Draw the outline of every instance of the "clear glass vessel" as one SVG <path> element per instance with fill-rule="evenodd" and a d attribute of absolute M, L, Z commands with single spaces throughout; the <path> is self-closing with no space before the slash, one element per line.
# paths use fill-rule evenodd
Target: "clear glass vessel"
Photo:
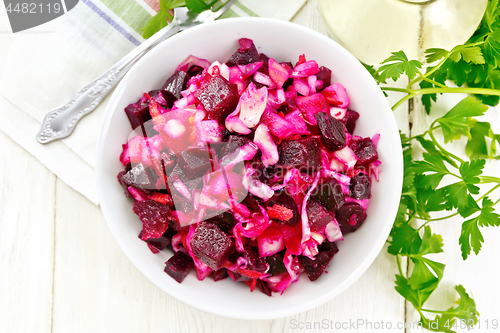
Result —
<path fill-rule="evenodd" d="M 331 31 L 331 36 L 362 61 L 368 64 L 377 64 L 388 57 L 392 51 L 404 50 L 409 58 L 423 60 L 423 50 L 433 47 L 450 49 L 456 45 L 464 43 L 473 33 L 479 24 L 487 6 L 487 0 L 319 0 L 320 10 Z"/>

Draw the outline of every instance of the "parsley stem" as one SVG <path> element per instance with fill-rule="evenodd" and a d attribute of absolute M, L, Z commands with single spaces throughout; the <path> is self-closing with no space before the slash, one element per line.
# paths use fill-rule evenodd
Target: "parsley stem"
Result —
<path fill-rule="evenodd" d="M 402 104 L 406 101 L 414 97 L 416 95 L 412 93 L 409 93 L 408 95 L 403 98 L 395 104 L 392 106 L 392 110 L 394 111 Z"/>
<path fill-rule="evenodd" d="M 447 87 L 445 88 L 435 87 L 433 88 L 427 88 L 419 89 L 415 90 L 409 89 L 409 92 L 415 95 L 421 95 L 439 93 L 459 93 L 472 94 L 491 95 L 500 96 L 500 90 L 496 89 L 483 88 L 465 87 Z"/>
<path fill-rule="evenodd" d="M 499 183 L 500 185 L 500 178 L 489 176 L 480 176 L 481 183 Z"/>
<path fill-rule="evenodd" d="M 393 91 L 400 92 L 409 93 L 409 89 L 405 88 L 388 87 L 381 87 L 382 90 L 389 91 Z"/>
<path fill-rule="evenodd" d="M 439 87 L 444 88 L 449 88 L 449 87 L 434 80 L 430 79 L 427 77 L 423 76 L 422 78 L 423 80 L 433 84 Z"/>
<path fill-rule="evenodd" d="M 430 137 L 433 142 L 444 154 L 449 156 L 453 158 L 459 162 L 461 163 L 465 162 L 462 159 L 455 155 L 451 153 L 442 147 L 437 141 L 434 136 L 433 131 L 435 128 L 434 126 L 437 120 L 435 120 L 431 125 L 431 126 L 428 132 Z M 455 175 L 457 177 L 461 179 L 462 178 Z"/>
<path fill-rule="evenodd" d="M 451 218 L 459 214 L 460 213 L 456 212 L 455 213 L 450 215 L 438 218 L 435 218 L 427 219 L 419 217 L 419 219 L 422 219 L 428 221 L 426 222 L 430 222 L 444 220 Z"/>
<path fill-rule="evenodd" d="M 398 268 L 400 275 L 404 277 L 404 275 L 402 271 L 400 259 L 400 255 L 398 254 L 397 253 L 396 258 L 398 266 Z"/>

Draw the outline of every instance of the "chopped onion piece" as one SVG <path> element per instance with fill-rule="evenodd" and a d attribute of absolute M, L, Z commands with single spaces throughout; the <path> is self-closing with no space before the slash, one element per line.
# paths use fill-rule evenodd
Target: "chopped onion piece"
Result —
<path fill-rule="evenodd" d="M 255 132 L 254 139 L 255 144 L 258 146 L 262 153 L 262 160 L 263 164 L 267 167 L 273 165 L 277 163 L 279 159 L 279 156 L 276 144 L 274 142 L 269 130 L 268 126 L 264 124 L 260 124 L 257 128 Z"/>

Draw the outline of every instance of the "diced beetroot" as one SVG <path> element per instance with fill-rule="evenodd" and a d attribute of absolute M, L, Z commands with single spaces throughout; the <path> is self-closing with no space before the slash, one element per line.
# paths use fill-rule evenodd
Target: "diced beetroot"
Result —
<path fill-rule="evenodd" d="M 262 62 L 262 66 L 258 69 L 258 71 L 263 73 L 264 74 L 269 75 L 268 64 L 268 62 L 270 58 L 265 55 L 266 54 L 261 53 L 260 55 L 259 53 L 259 62 Z"/>
<path fill-rule="evenodd" d="M 369 199 L 371 195 L 371 182 L 370 177 L 366 174 L 361 172 L 354 176 L 351 180 L 349 188 L 351 197 L 358 200 L 363 199 Z"/>
<path fill-rule="evenodd" d="M 172 107 L 173 103 L 181 97 L 181 91 L 186 89 L 189 78 L 188 74 L 184 71 L 176 71 L 172 76 L 168 78 L 162 87 L 161 90 L 166 101 L 168 106 Z"/>
<path fill-rule="evenodd" d="M 325 239 L 325 241 L 317 247 L 320 252 L 324 252 L 331 251 L 330 254 L 332 253 L 335 254 L 339 251 L 337 246 L 336 246 L 335 242 L 331 242 L 327 240 L 329 239 Z"/>
<path fill-rule="evenodd" d="M 165 263 L 166 265 L 164 271 L 173 278 L 179 283 L 181 283 L 189 273 L 189 271 L 193 265 L 193 260 L 189 255 L 182 251 L 178 251 Z"/>
<path fill-rule="evenodd" d="M 347 109 L 346 115 L 345 116 L 342 120 L 350 134 L 354 134 L 353 133 L 355 129 L 356 122 L 359 117 L 359 113 L 353 110 Z"/>
<path fill-rule="evenodd" d="M 336 211 L 344 204 L 345 200 L 344 194 L 341 186 L 335 178 L 331 178 L 322 182 L 317 188 L 315 192 L 312 196 L 313 199 L 317 200 L 330 212 Z"/>
<path fill-rule="evenodd" d="M 239 100 L 238 90 L 236 85 L 228 82 L 225 78 L 219 75 L 216 75 L 211 78 L 209 82 L 196 91 L 195 98 L 201 103 L 211 119 L 222 120 L 235 110 Z"/>
<path fill-rule="evenodd" d="M 231 67 L 239 65 L 247 65 L 247 64 L 259 61 L 259 54 L 255 46 L 251 40 L 246 38 L 241 38 L 239 41 L 240 47 L 226 62 L 227 66 Z"/>
<path fill-rule="evenodd" d="M 133 209 L 134 213 L 138 215 L 143 225 L 141 240 L 144 240 L 160 238 L 165 232 L 169 225 L 169 218 L 171 214 L 171 210 L 169 206 L 157 202 L 153 200 L 148 200 L 144 201 L 135 201 Z"/>
<path fill-rule="evenodd" d="M 357 164 L 362 165 L 366 165 L 377 160 L 378 158 L 378 154 L 375 146 L 371 138 L 367 137 L 360 140 L 354 140 L 350 142 L 350 147 L 356 155 L 358 159 Z"/>
<path fill-rule="evenodd" d="M 279 253 L 276 254 L 271 256 L 266 257 L 265 259 L 269 267 L 268 273 L 274 276 L 281 274 L 285 272 L 286 272 L 286 268 L 284 265 L 283 260 L 283 256 Z"/>
<path fill-rule="evenodd" d="M 163 94 L 161 91 L 162 90 L 154 90 L 147 93 L 150 95 L 151 99 L 155 100 L 156 102 L 162 106 L 168 106 L 168 103 Z"/>
<path fill-rule="evenodd" d="M 245 250 L 243 255 L 247 262 L 246 270 L 250 270 L 262 273 L 264 273 L 269 269 L 269 265 L 268 265 L 263 257 L 259 256 L 259 252 L 258 252 L 257 248 L 246 246 L 244 250 Z"/>
<path fill-rule="evenodd" d="M 222 148 L 219 155 L 219 159 L 221 159 L 225 156 L 233 152 L 237 149 L 251 142 L 251 140 L 245 137 L 244 137 L 237 135 L 230 135 L 228 140 L 227 141 L 227 142 Z"/>
<path fill-rule="evenodd" d="M 125 180 L 124 182 L 123 177 L 126 173 L 125 171 L 121 171 L 117 176 L 119 182 L 122 186 L 124 190 L 126 197 L 132 197 L 132 196 L 128 190 L 129 184 L 125 183 Z"/>
<path fill-rule="evenodd" d="M 257 286 L 258 286 L 260 291 L 270 297 L 272 296 L 272 292 L 267 283 L 268 282 L 263 281 L 259 279 L 258 281 L 257 279 Z"/>
<path fill-rule="evenodd" d="M 319 146 L 319 141 L 317 137 L 309 137 L 305 139 L 284 141 L 278 146 L 279 160 L 276 166 L 279 166 L 283 168 L 297 168 L 302 171 L 315 170 L 321 166 L 321 156 Z"/>
<path fill-rule="evenodd" d="M 163 236 L 162 237 L 154 239 L 150 239 L 146 240 L 148 246 L 153 253 L 158 253 L 164 249 L 170 244 L 170 240 L 167 238 Z"/>
<path fill-rule="evenodd" d="M 323 84 L 321 90 L 325 88 L 331 84 L 331 75 L 332 73 L 330 69 L 326 67 L 322 66 L 319 68 L 319 72 L 316 74 L 317 80 L 319 80 L 323 82 Z"/>
<path fill-rule="evenodd" d="M 234 280 L 232 281 L 239 282 L 244 282 L 251 281 L 252 279 L 235 271 L 228 271 L 228 275 Z"/>
<path fill-rule="evenodd" d="M 361 225 L 365 220 L 367 216 L 366 211 L 357 203 L 345 203 L 336 213 L 336 218 L 339 223 L 341 230 L 344 235 L 348 233 L 356 231 Z"/>
<path fill-rule="evenodd" d="M 333 217 L 329 211 L 327 211 L 325 207 L 320 203 L 314 199 L 310 199 L 307 203 L 306 209 L 310 227 L 314 231 L 319 231 L 323 229 L 327 224 L 333 220 Z"/>
<path fill-rule="evenodd" d="M 224 262 L 235 250 L 234 242 L 222 231 L 215 225 L 204 222 L 197 226 L 190 243 L 192 250 L 197 259 L 201 261 L 214 270 L 221 269 Z"/>
<path fill-rule="evenodd" d="M 155 188 L 155 180 L 147 171 L 143 164 L 141 163 L 136 165 L 124 175 L 123 175 L 122 179 L 124 183 L 137 188 L 142 189 L 151 189 Z"/>
<path fill-rule="evenodd" d="M 332 250 L 329 252 L 320 252 L 315 256 L 315 260 L 311 260 L 311 259 L 305 256 L 299 256 L 299 263 L 303 266 L 306 273 L 310 281 L 314 281 L 318 279 L 321 275 L 329 263 L 332 258 L 334 253 L 332 254 Z"/>
<path fill-rule="evenodd" d="M 177 155 L 178 159 L 178 164 L 182 169 L 187 178 L 191 179 L 201 177 L 211 168 L 210 154 L 207 153 L 202 156 L 199 154 L 195 155 L 188 150 L 185 150 Z"/>
<path fill-rule="evenodd" d="M 202 66 L 194 65 L 193 65 L 188 69 L 187 73 L 189 77 L 192 77 L 198 75 L 202 73 L 204 69 Z"/>
<path fill-rule="evenodd" d="M 214 278 L 214 281 L 219 281 L 225 279 L 229 276 L 226 268 L 222 268 L 214 272 L 213 274 Z"/>
<path fill-rule="evenodd" d="M 292 197 L 287 194 L 285 190 L 277 193 L 267 201 L 267 209 L 269 217 L 281 225 L 285 225 L 293 226 L 297 225 L 300 221 L 301 217 L 297 205 Z"/>
<path fill-rule="evenodd" d="M 130 122 L 132 128 L 134 129 L 151 119 L 151 116 L 149 112 L 149 103 L 142 103 L 139 102 L 128 105 L 124 110 Z"/>
<path fill-rule="evenodd" d="M 233 214 L 226 212 L 224 212 L 211 218 L 206 221 L 206 222 L 216 224 L 223 232 L 227 233 L 231 230 L 233 229 L 237 222 L 235 219 Z"/>
<path fill-rule="evenodd" d="M 346 146 L 346 140 L 345 127 L 343 123 L 339 120 L 332 117 L 327 113 L 321 112 L 314 115 L 316 119 L 326 147 L 331 152 L 339 150 Z"/>
<path fill-rule="evenodd" d="M 323 112 L 328 113 L 329 107 L 325 99 L 322 94 L 318 93 L 308 96 L 301 96 L 297 97 L 297 106 L 301 111 L 304 117 L 310 124 L 315 125 L 317 124 L 316 119 L 314 115 L 319 112 Z"/>

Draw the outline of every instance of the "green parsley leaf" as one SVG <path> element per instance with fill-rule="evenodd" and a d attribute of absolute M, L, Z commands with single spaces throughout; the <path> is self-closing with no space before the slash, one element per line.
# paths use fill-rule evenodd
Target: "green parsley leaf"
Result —
<path fill-rule="evenodd" d="M 438 155 L 433 154 L 429 153 L 424 153 L 423 156 L 424 160 L 420 161 L 414 161 L 414 172 L 422 174 L 428 172 L 436 173 L 441 178 L 447 174 L 450 174 L 450 172 L 444 163 L 442 158 Z"/>
<path fill-rule="evenodd" d="M 485 60 L 491 65 L 495 67 L 500 67 L 500 29 L 498 29 L 493 31 L 486 37 L 484 46 L 483 47 L 483 51 Z"/>
<path fill-rule="evenodd" d="M 391 239 L 390 244 L 388 248 L 388 252 L 394 255 L 396 255 L 400 253 L 405 254 L 410 254 L 412 245 L 417 241 L 419 241 L 420 237 L 417 230 L 412 227 L 407 223 L 402 223 L 401 225 L 393 228 L 390 235 Z"/>
<path fill-rule="evenodd" d="M 449 142 L 464 136 L 470 137 L 469 128 L 470 122 L 468 118 L 471 117 L 481 116 L 489 108 L 485 105 L 484 105 L 478 100 L 472 97 L 466 97 L 456 105 L 447 113 L 442 117 L 437 119 L 437 121 L 441 126 L 445 142 Z"/>
<path fill-rule="evenodd" d="M 483 22 L 490 30 L 493 29 L 495 22 L 498 19 L 500 10 L 498 4 L 499 0 L 489 0 L 483 19 Z"/>
<path fill-rule="evenodd" d="M 490 124 L 486 122 L 476 122 L 470 129 L 470 137 L 468 140 L 466 147 L 466 153 L 469 158 L 474 159 L 489 157 L 491 156 L 490 152 L 488 151 L 488 147 L 486 141 L 486 137 L 491 137 L 492 133 Z"/>
<path fill-rule="evenodd" d="M 472 194 L 479 194 L 479 188 L 474 184 L 479 184 L 480 180 L 478 176 L 481 175 L 486 161 L 483 159 L 478 159 L 470 162 L 465 162 L 461 164 L 459 170 L 463 180 L 465 183 L 469 192 Z"/>
<path fill-rule="evenodd" d="M 404 276 L 400 275 L 396 275 L 396 279 L 395 283 L 396 283 L 395 289 L 399 294 L 412 303 L 415 308 L 420 309 L 422 306 L 432 293 L 433 292 L 425 292 L 421 290 L 416 290 L 411 287 L 408 281 Z"/>
<path fill-rule="evenodd" d="M 448 205 L 459 209 L 465 209 L 469 201 L 468 197 L 467 186 L 466 182 L 461 181 L 444 187 L 446 191 L 447 195 Z"/>
<path fill-rule="evenodd" d="M 453 62 L 458 62 L 462 60 L 468 63 L 479 64 L 484 64 L 485 62 L 480 46 L 466 46 L 468 45 L 463 46 L 461 45 L 454 48 L 451 52 L 449 57 Z"/>
<path fill-rule="evenodd" d="M 445 265 L 441 263 L 422 257 L 411 257 L 411 259 L 414 264 L 413 270 L 411 275 L 408 281 L 409 285 L 414 289 L 419 290 L 423 292 L 433 292 L 437 287 L 443 276 L 444 272 Z"/>
<path fill-rule="evenodd" d="M 476 309 L 475 301 L 469 296 L 462 285 L 456 285 L 455 289 L 459 295 L 459 298 L 456 303 L 458 304 L 456 308 L 451 308 L 445 311 L 437 311 L 442 314 L 437 316 L 434 320 L 430 320 L 424 317 L 421 318 L 421 322 L 423 323 L 423 327 L 432 331 L 439 332 L 445 332 L 456 333 L 450 328 L 458 327 L 456 320 L 461 320 L 468 325 L 477 324 L 479 313 Z"/>
<path fill-rule="evenodd" d="M 467 259 L 470 254 L 472 249 L 476 255 L 478 254 L 481 249 L 484 242 L 484 239 L 480 230 L 479 227 L 498 226 L 500 225 L 500 215 L 494 213 L 494 204 L 489 198 L 485 197 L 482 202 L 482 207 L 480 215 L 472 219 L 463 222 L 461 234 L 459 239 L 459 243 L 461 246 L 462 256 L 464 260 Z"/>
<path fill-rule="evenodd" d="M 153 35 L 164 27 L 168 25 L 169 21 L 167 20 L 172 20 L 172 15 L 167 11 L 178 7 L 185 6 L 185 0 L 160 0 L 160 11 L 154 16 L 150 19 L 142 29 L 143 33 L 143 38 L 147 39 Z"/>
<path fill-rule="evenodd" d="M 379 82 L 384 82 L 390 78 L 396 81 L 402 74 L 406 74 L 412 80 L 416 75 L 420 73 L 419 70 L 422 66 L 422 63 L 416 60 L 408 60 L 406 54 L 402 51 L 397 52 L 392 52 L 392 55 L 381 63 L 382 65 L 379 69 L 380 76 L 379 77 Z"/>
<path fill-rule="evenodd" d="M 186 7 L 191 11 L 197 13 L 201 13 L 202 11 L 210 9 L 214 3 L 218 1 L 218 0 L 213 1 L 195 0 L 185 0 L 186 4 Z"/>
<path fill-rule="evenodd" d="M 458 168 L 457 164 L 456 163 L 453 159 L 448 156 L 443 154 L 440 150 L 439 151 L 433 141 L 427 140 L 422 136 L 417 136 L 416 139 L 421 145 L 429 154 L 436 155 L 438 156 L 451 165 L 456 168 Z"/>
<path fill-rule="evenodd" d="M 426 50 L 425 51 L 425 55 L 427 63 L 429 63 L 429 64 L 439 60 L 449 55 L 449 51 L 439 48 L 430 48 Z"/>
<path fill-rule="evenodd" d="M 424 229 L 424 235 L 422 238 L 422 242 L 420 247 L 419 252 L 420 255 L 424 255 L 434 253 L 438 253 L 443 252 L 443 239 L 441 235 L 437 234 L 432 234 L 431 229 L 428 225 Z"/>

